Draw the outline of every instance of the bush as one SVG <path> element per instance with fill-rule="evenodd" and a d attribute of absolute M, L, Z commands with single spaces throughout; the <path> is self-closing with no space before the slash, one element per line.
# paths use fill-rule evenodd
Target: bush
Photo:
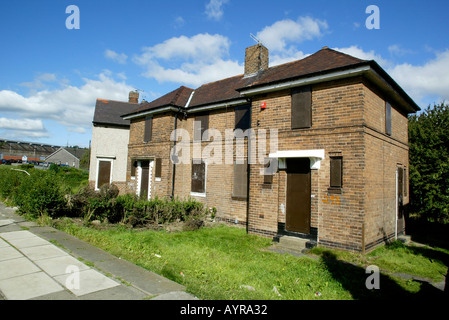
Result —
<path fill-rule="evenodd" d="M 61 185 L 53 172 L 36 171 L 31 175 L 25 177 L 25 178 L 17 189 L 14 197 L 14 201 L 21 211 L 28 213 L 34 216 L 43 215 L 48 215 L 51 217 L 55 217 L 59 216 L 65 204 L 64 197 L 61 189 Z"/>

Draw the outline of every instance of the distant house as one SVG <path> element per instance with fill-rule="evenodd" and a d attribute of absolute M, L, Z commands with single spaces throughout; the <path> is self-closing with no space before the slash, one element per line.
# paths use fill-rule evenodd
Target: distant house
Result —
<path fill-rule="evenodd" d="M 91 149 L 89 185 L 97 190 L 104 184 L 114 183 L 121 190 L 126 189 L 126 180 L 127 162 L 130 122 L 120 117 L 122 114 L 134 111 L 138 106 L 139 93 L 134 91 L 129 93 L 129 102 L 123 102 L 101 99 L 97 99 L 96 104 L 93 123 Z"/>
<path fill-rule="evenodd" d="M 75 168 L 79 168 L 80 164 L 80 155 L 79 157 L 74 154 L 67 149 L 61 147 L 56 151 L 47 157 L 46 156 L 45 161 L 49 163 L 53 163 L 59 165 L 63 165 Z"/>

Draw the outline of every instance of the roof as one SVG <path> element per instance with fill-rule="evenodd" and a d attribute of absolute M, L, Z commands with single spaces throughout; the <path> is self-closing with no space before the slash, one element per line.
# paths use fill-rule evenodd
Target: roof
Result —
<path fill-rule="evenodd" d="M 194 91 L 193 89 L 183 86 L 155 100 L 151 102 L 143 102 L 132 112 L 122 113 L 121 116 L 127 116 L 140 113 L 146 111 L 157 108 L 169 106 L 178 107 L 185 107 L 192 94 Z"/>
<path fill-rule="evenodd" d="M 338 51 L 323 47 L 321 50 L 303 59 L 269 68 L 258 73 L 257 75 L 245 77 L 243 74 L 217 81 L 205 84 L 195 90 L 185 87 L 181 87 L 157 99 L 150 103 L 141 104 L 141 107 L 132 113 L 125 114 L 124 116 L 138 115 L 140 113 L 147 112 L 165 106 L 187 107 L 190 109 L 213 104 L 230 102 L 246 98 L 239 92 L 247 89 L 251 89 L 283 82 L 320 75 L 330 74 L 332 72 L 347 70 L 365 66 L 373 69 L 378 74 L 393 88 L 404 98 L 402 99 L 412 107 L 407 109 L 411 112 L 421 110 L 416 104 L 405 92 L 375 61 L 369 60 L 362 60 Z"/>
<path fill-rule="evenodd" d="M 79 160 L 79 157 L 75 156 L 72 152 L 70 152 L 66 149 L 61 147 L 50 155 L 46 157 L 46 161 L 51 158 L 57 155 L 57 154 L 62 152 L 70 156 Z"/>
<path fill-rule="evenodd" d="M 137 104 L 126 102 L 112 101 L 114 100 L 97 99 L 96 103 L 94 116 L 93 121 L 94 124 L 114 125 L 121 126 L 129 126 L 130 124 L 129 120 L 125 120 L 120 116 L 123 114 L 134 110 L 140 106 Z"/>
<path fill-rule="evenodd" d="M 308 76 L 319 73 L 325 73 L 332 70 L 348 68 L 349 67 L 353 67 L 367 62 L 367 60 L 362 60 L 335 50 L 324 47 L 319 51 L 302 59 L 270 68 L 258 74 L 255 78 L 246 88 L 262 85 L 270 84 L 275 82 L 284 81 L 305 76 Z"/>

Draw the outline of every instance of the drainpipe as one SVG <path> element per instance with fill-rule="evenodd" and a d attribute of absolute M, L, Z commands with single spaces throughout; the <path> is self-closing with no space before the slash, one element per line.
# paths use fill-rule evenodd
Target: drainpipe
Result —
<path fill-rule="evenodd" d="M 178 116 L 179 112 L 181 112 L 181 108 L 179 108 L 175 115 L 174 124 L 174 128 L 175 132 L 173 146 L 173 155 L 175 154 L 176 150 L 176 146 L 177 136 L 176 132 L 177 128 L 177 124 Z M 171 197 L 173 200 L 174 196 L 175 178 L 176 169 L 176 165 L 173 158 L 172 161 L 172 173 L 173 171 L 172 178 L 172 184 Z"/>

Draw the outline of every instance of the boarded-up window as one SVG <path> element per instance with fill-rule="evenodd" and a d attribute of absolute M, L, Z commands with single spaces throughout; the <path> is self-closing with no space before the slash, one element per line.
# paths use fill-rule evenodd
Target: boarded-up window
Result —
<path fill-rule="evenodd" d="M 343 174 L 342 167 L 342 162 L 343 158 L 341 157 L 331 157 L 330 160 L 330 187 L 333 188 L 341 188 L 342 186 L 342 172 Z"/>
<path fill-rule="evenodd" d="M 303 86 L 305 87 L 296 88 L 292 89 L 291 94 L 291 129 L 310 128 L 312 125 L 312 94 L 310 86 Z"/>
<path fill-rule="evenodd" d="M 150 142 L 152 138 L 152 128 L 153 118 L 151 117 L 146 117 L 145 121 L 144 142 Z"/>
<path fill-rule="evenodd" d="M 137 162 L 136 160 L 132 160 L 131 163 L 131 177 L 135 177 L 136 175 Z"/>
<path fill-rule="evenodd" d="M 385 128 L 387 136 L 392 134 L 392 130 L 391 113 L 391 106 L 389 102 L 386 102 L 385 113 L 385 124 L 386 128 Z"/>
<path fill-rule="evenodd" d="M 156 158 L 155 163 L 155 178 L 161 178 L 162 163 L 162 159 L 160 158 Z"/>
<path fill-rule="evenodd" d="M 239 129 L 246 130 L 250 128 L 251 126 L 251 122 L 250 105 L 246 105 L 242 106 L 239 106 L 235 108 L 235 129 Z"/>
<path fill-rule="evenodd" d="M 206 115 L 196 116 L 194 122 L 194 141 L 208 141 L 208 135 L 203 133 L 207 130 L 208 130 L 209 126 L 209 116 L 207 113 Z"/>
<path fill-rule="evenodd" d="M 233 193 L 232 197 L 246 199 L 247 197 L 247 189 L 248 183 L 247 185 L 248 179 L 247 162 L 245 159 L 244 163 L 235 163 L 234 166 L 233 192 Z"/>
<path fill-rule="evenodd" d="M 404 187 L 404 197 L 407 197 L 408 196 L 407 183 L 408 180 L 407 175 L 407 169 L 408 168 L 404 167 L 403 179 Z"/>
<path fill-rule="evenodd" d="M 98 169 L 98 173 L 97 186 L 99 188 L 105 184 L 109 184 L 110 183 L 111 173 L 111 166 L 112 162 L 110 161 L 99 161 Z"/>
<path fill-rule="evenodd" d="M 272 159 L 265 159 L 266 163 L 264 165 L 264 185 L 271 185 L 273 182 L 273 174 L 269 168 L 272 166 L 272 161 L 276 161 Z"/>
<path fill-rule="evenodd" d="M 191 192 L 198 193 L 205 193 L 206 181 L 206 165 L 204 161 L 202 160 L 194 160 L 192 163 L 191 189 Z"/>

